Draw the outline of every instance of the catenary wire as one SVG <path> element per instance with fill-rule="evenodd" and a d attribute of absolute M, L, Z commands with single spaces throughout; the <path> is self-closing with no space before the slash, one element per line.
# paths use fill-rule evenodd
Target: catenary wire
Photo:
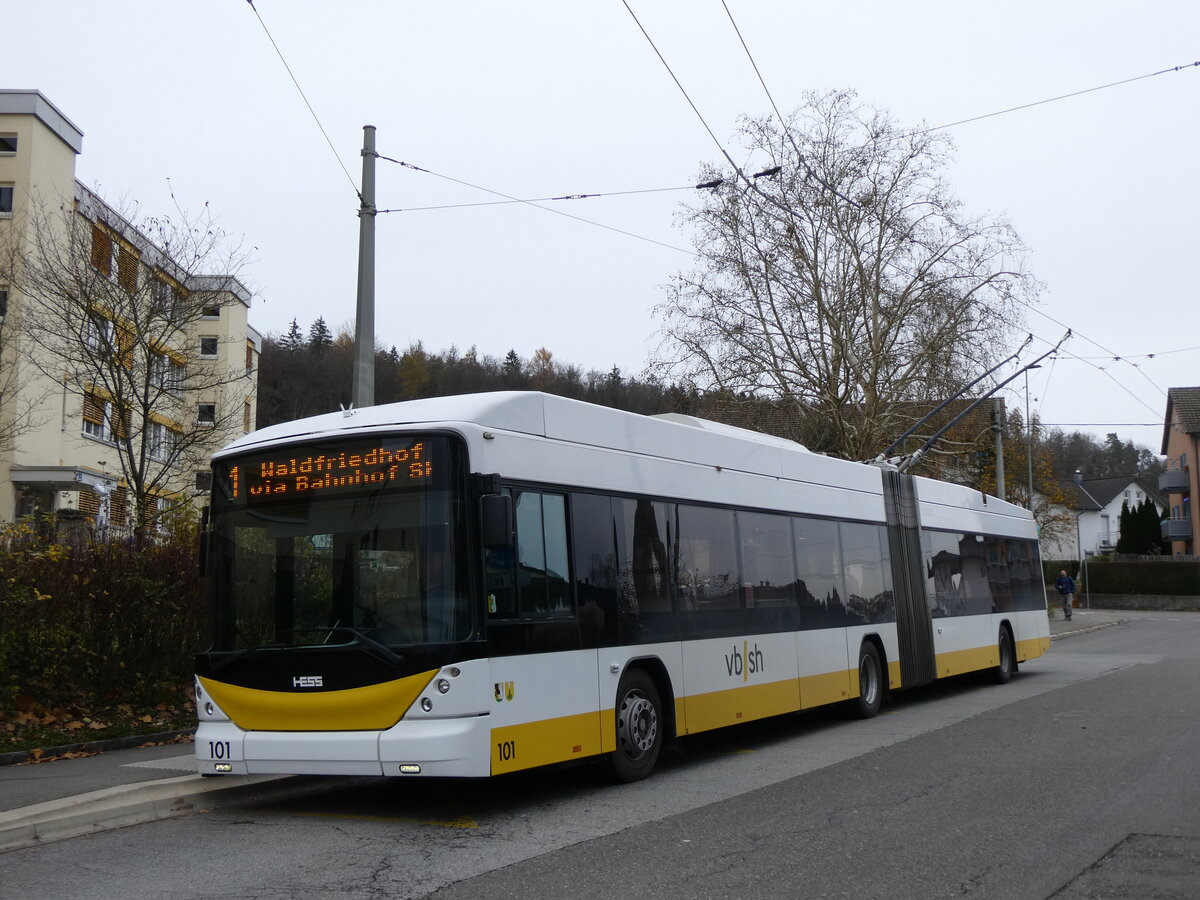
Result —
<path fill-rule="evenodd" d="M 379 213 L 408 212 L 469 208 L 555 201 L 570 201 L 633 195 L 695 190 L 697 186 L 693 185 L 684 186 L 592 193 L 579 193 L 557 196 L 479 202 L 398 208 L 378 210 Z"/>
<path fill-rule="evenodd" d="M 698 256 L 695 252 L 598 222 L 574 215 L 561 210 L 539 205 L 533 201 L 523 200 L 510 195 L 443 174 L 391 157 L 380 155 L 378 158 L 409 169 L 438 177 L 466 187 L 503 197 L 509 201 L 523 203 L 532 207 L 633 238 L 693 256 Z M 380 212 L 391 212 L 397 210 L 380 210 Z"/>
<path fill-rule="evenodd" d="M 782 128 L 807 175 L 839 198 L 858 208 L 859 204 L 843 194 L 819 177 L 811 168 L 796 142 L 788 125 L 773 97 L 740 29 L 725 0 L 721 0 L 722 5 L 762 88 L 768 99 Z"/>
<path fill-rule="evenodd" d="M 331 150 L 350 183 L 356 195 L 361 199 L 361 193 L 333 144 L 313 107 L 309 101 L 282 52 L 254 4 L 253 0 L 246 0 L 251 8 L 284 66 L 287 72 Z"/>
<path fill-rule="evenodd" d="M 1191 63 L 1170 67 L 1154 72 L 1080 90 L 976 116 L 925 129 L 916 133 L 925 133 L 945 129 L 1058 101 L 1135 82 L 1171 72 L 1177 72 L 1191 68 L 1200 67 L 1200 60 Z"/>

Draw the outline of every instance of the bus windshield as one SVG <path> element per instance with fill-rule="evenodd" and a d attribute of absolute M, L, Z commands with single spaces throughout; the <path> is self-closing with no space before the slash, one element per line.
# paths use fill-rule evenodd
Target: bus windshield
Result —
<path fill-rule="evenodd" d="M 454 642 L 469 639 L 472 629 L 465 547 L 466 452 L 461 440 L 447 436 L 407 434 L 321 441 L 223 459 L 215 463 L 209 569 L 214 611 L 213 651 L 346 643 L 358 634 L 388 646 Z"/>

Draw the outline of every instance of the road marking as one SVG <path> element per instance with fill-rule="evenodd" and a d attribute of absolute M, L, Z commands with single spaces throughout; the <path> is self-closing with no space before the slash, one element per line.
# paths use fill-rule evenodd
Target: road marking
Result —
<path fill-rule="evenodd" d="M 156 769 L 187 772 L 193 774 L 197 773 L 197 763 L 194 755 L 190 754 L 181 756 L 142 761 L 123 764 L 122 767 Z"/>

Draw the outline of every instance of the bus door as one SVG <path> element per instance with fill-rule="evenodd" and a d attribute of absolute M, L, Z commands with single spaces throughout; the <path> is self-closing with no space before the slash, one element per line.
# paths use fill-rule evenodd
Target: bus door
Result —
<path fill-rule="evenodd" d="M 930 613 L 926 597 L 926 581 L 922 560 L 919 513 L 913 476 L 890 470 L 883 470 L 883 485 L 889 546 L 893 569 L 893 579 L 902 686 L 909 689 L 936 680 L 937 672 Z"/>

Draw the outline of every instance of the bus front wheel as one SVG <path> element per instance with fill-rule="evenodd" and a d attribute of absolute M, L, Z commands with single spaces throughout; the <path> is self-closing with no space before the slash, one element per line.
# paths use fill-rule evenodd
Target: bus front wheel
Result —
<path fill-rule="evenodd" d="M 998 642 L 998 664 L 990 670 L 990 680 L 996 684 L 1005 684 L 1009 682 L 1015 669 L 1015 656 L 1012 637 L 1007 627 L 1002 626 L 999 631 Z"/>
<path fill-rule="evenodd" d="M 857 710 L 860 718 L 871 718 L 879 712 L 884 692 L 882 661 L 878 650 L 874 643 L 866 640 L 860 647 L 858 667 L 859 693 L 857 700 Z"/>
<path fill-rule="evenodd" d="M 625 673 L 618 688 L 615 712 L 616 724 L 616 748 L 610 757 L 612 769 L 619 780 L 626 782 L 636 781 L 649 775 L 656 764 L 663 742 L 663 719 L 659 692 L 653 680 L 644 670 L 635 668 Z"/>

